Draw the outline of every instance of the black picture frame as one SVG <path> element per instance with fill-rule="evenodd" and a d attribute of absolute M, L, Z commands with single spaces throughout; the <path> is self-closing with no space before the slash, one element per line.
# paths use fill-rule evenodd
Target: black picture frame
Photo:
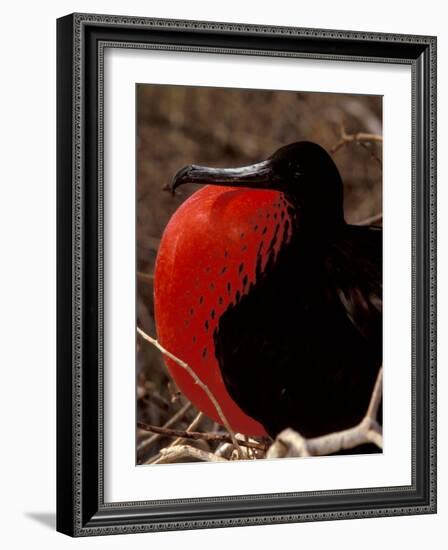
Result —
<path fill-rule="evenodd" d="M 281 27 L 84 14 L 71 14 L 57 21 L 57 384 L 57 530 L 72 536 L 79 536 L 291 522 L 436 513 L 436 41 L 435 37 Z M 298 493 L 290 493 L 159 501 L 132 502 L 104 503 L 103 486 L 102 406 L 103 402 L 103 294 L 102 59 L 104 48 L 113 43 L 117 47 L 138 48 L 142 45 L 164 49 L 275 56 L 406 64 L 412 67 L 412 138 L 413 236 L 412 283 L 413 296 L 412 419 L 412 482 L 411 486 Z"/>

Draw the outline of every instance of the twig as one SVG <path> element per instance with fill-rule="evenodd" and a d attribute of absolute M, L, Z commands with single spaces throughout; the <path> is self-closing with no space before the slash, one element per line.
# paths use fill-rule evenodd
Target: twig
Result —
<path fill-rule="evenodd" d="M 203 412 L 199 412 L 190 424 L 186 429 L 186 432 L 190 432 L 195 431 L 197 427 L 198 427 L 204 416 Z M 180 437 L 177 437 L 170 445 L 170 446 L 174 446 L 184 442 L 184 438 Z"/>
<path fill-rule="evenodd" d="M 154 464 L 166 464 L 180 462 L 184 460 L 189 460 L 193 459 L 198 461 L 209 462 L 227 462 L 227 459 L 206 451 L 187 445 L 180 445 L 182 446 L 169 447 L 162 449 L 158 458 L 151 463 Z"/>
<path fill-rule="evenodd" d="M 353 134 L 347 134 L 344 128 L 345 127 L 341 127 L 341 137 L 340 141 L 333 146 L 330 150 L 332 154 L 336 153 L 340 148 L 349 143 L 353 143 L 354 142 L 362 144 L 369 143 L 383 143 L 383 137 L 379 135 L 368 133 L 360 132 Z"/>
<path fill-rule="evenodd" d="M 382 170 L 382 161 L 373 149 L 369 147 L 366 143 L 362 142 L 356 142 L 367 151 L 368 151 L 372 158 L 378 163 L 381 170 Z"/>
<path fill-rule="evenodd" d="M 342 450 L 350 449 L 366 443 L 373 443 L 382 449 L 383 443 L 382 430 L 375 418 L 377 414 L 380 401 L 382 397 L 382 378 L 383 368 L 381 367 L 378 373 L 376 381 L 365 417 L 357 426 L 344 430 L 319 437 L 307 439 L 301 436 L 300 434 L 289 428 L 281 432 L 277 437 L 275 441 L 268 451 L 266 457 L 274 458 L 317 456 L 332 454 Z"/>
<path fill-rule="evenodd" d="M 187 439 L 222 442 L 230 442 L 232 441 L 229 435 L 225 434 L 216 434 L 204 432 L 197 432 L 188 430 L 170 429 L 147 424 L 142 422 L 137 422 L 138 427 L 143 430 L 169 437 L 175 437 L 183 439 Z M 237 441 L 240 446 L 266 451 L 266 446 L 262 444 L 248 439 L 246 440 L 238 438 Z"/>
<path fill-rule="evenodd" d="M 174 424 L 180 420 L 190 408 L 192 405 L 189 401 L 178 411 L 164 424 L 163 428 L 167 429 Z M 137 452 L 142 452 L 149 448 L 153 443 L 159 439 L 161 434 L 158 433 L 141 442 L 137 447 Z M 139 423 L 137 421 L 137 426 Z"/>
<path fill-rule="evenodd" d="M 233 448 L 232 444 L 228 443 L 221 443 L 215 451 L 215 456 L 219 456 L 225 458 L 230 458 L 232 454 Z"/>
<path fill-rule="evenodd" d="M 154 279 L 154 275 L 152 274 L 148 274 L 141 272 L 137 272 L 137 278 L 141 280 L 143 282 L 152 283 Z"/>
<path fill-rule="evenodd" d="M 368 143 L 383 143 L 383 137 L 379 135 L 368 133 L 359 132 L 354 134 L 347 134 L 343 125 L 341 128 L 341 140 L 329 150 L 333 154 L 346 144 L 355 142 L 367 150 L 368 150 L 371 155 L 380 165 L 382 168 L 382 160 L 377 156 L 373 150 L 366 145 Z M 356 225 L 361 225 L 361 226 L 374 224 L 382 220 L 382 213 L 380 213 L 356 223 Z"/>
<path fill-rule="evenodd" d="M 381 366 L 378 373 L 368 408 L 366 413 L 366 417 L 372 420 L 376 420 L 378 412 L 379 405 L 381 401 L 382 397 L 383 366 Z"/>
<path fill-rule="evenodd" d="M 228 432 L 239 456 L 242 457 L 242 451 L 236 439 L 235 435 L 220 406 L 214 395 L 205 383 L 201 381 L 201 380 L 190 366 L 167 350 L 155 339 L 148 335 L 137 326 L 137 331 L 143 339 L 155 346 L 162 353 L 171 359 L 182 368 L 188 372 L 195 382 L 207 395 L 214 406 L 220 418 Z"/>
<path fill-rule="evenodd" d="M 362 220 L 358 222 L 355 222 L 355 225 L 364 226 L 370 225 L 374 225 L 379 222 L 381 221 L 382 223 L 383 216 L 382 212 L 372 216 L 368 218 Z"/>

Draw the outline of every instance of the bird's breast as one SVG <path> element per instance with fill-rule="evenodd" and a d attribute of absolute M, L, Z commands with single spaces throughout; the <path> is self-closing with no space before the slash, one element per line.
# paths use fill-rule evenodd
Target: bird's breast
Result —
<path fill-rule="evenodd" d="M 229 307 L 234 307 L 276 263 L 280 250 L 288 245 L 292 238 L 294 219 L 294 210 L 282 193 L 268 190 L 251 190 L 209 186 L 194 193 L 173 215 L 164 232 L 157 258 L 155 274 L 155 315 L 159 342 L 172 353 L 189 364 L 218 400 L 226 417 L 235 431 L 255 435 L 265 434 L 264 428 L 241 410 L 229 395 L 223 382 L 215 352 L 213 336 L 219 324 L 219 319 Z M 188 373 L 171 360 L 167 360 L 167 366 L 180 389 L 198 408 L 220 423 L 220 416 L 202 389 L 195 384 Z"/>

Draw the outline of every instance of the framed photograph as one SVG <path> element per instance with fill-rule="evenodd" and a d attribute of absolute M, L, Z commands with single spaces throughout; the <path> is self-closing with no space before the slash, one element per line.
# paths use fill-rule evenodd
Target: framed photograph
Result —
<path fill-rule="evenodd" d="M 58 413 L 57 530 L 76 536 L 431 513 L 436 509 L 436 37 L 431 37 L 83 14 L 72 14 L 57 21 L 58 261 Z"/>

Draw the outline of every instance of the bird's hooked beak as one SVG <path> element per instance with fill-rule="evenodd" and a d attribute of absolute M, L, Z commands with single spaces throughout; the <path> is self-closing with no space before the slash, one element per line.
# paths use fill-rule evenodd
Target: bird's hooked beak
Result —
<path fill-rule="evenodd" d="M 272 188 L 272 169 L 270 160 L 266 160 L 255 164 L 236 168 L 216 168 L 194 165 L 188 165 L 177 172 L 172 181 L 171 186 L 171 191 L 174 194 L 176 188 L 187 183 L 191 183 L 237 187 L 244 187 L 256 189 L 265 189 Z"/>

